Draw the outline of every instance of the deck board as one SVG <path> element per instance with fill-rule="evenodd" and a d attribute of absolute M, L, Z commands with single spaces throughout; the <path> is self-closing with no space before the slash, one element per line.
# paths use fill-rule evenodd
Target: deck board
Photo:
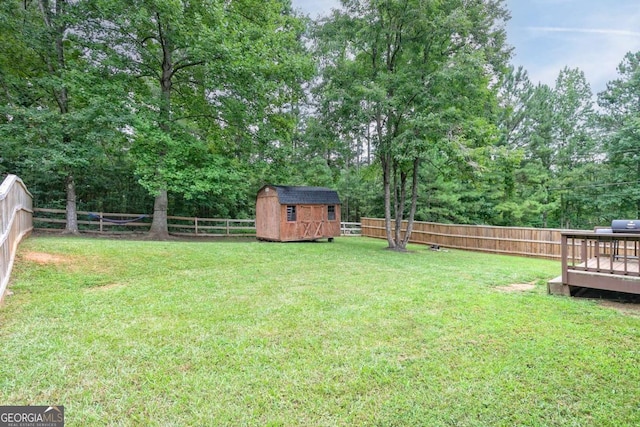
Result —
<path fill-rule="evenodd" d="M 610 272 L 614 274 L 640 274 L 640 264 L 637 259 L 626 259 L 626 263 L 623 258 L 617 258 L 613 261 L 611 257 L 597 257 L 589 259 L 586 263 L 581 263 L 571 267 L 572 269 L 579 270 L 601 272 Z"/>

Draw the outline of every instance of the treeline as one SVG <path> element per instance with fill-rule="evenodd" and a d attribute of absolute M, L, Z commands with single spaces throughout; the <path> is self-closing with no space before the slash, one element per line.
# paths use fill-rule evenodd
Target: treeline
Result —
<path fill-rule="evenodd" d="M 290 1 L 144 0 L 4 0 L 0 5 L 0 174 L 17 173 L 33 192 L 35 207 L 67 208 L 67 228 L 73 232 L 75 211 L 154 213 L 154 233 L 163 235 L 162 215 L 252 218 L 256 193 L 264 183 L 325 186 L 337 189 L 343 202 L 343 220 L 356 221 L 362 216 L 416 219 L 426 221 L 519 226 L 586 228 L 606 224 L 613 218 L 640 218 L 640 51 L 621 58 L 617 76 L 602 93 L 594 94 L 580 69 L 561 69 L 554 87 L 530 82 L 525 70 L 508 66 L 511 53 L 504 29 L 508 14 L 503 2 L 453 0 L 428 6 L 416 0 L 367 1 L 347 0 L 339 11 L 318 22 L 311 21 L 292 9 Z"/>

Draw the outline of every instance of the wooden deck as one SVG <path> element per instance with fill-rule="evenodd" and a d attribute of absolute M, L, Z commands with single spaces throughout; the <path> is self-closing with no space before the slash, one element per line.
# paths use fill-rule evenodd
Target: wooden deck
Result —
<path fill-rule="evenodd" d="M 616 234 L 601 234 L 584 232 L 580 233 L 568 232 L 562 234 L 562 275 L 548 282 L 548 290 L 551 294 L 574 295 L 584 288 L 627 293 L 632 294 L 640 294 L 640 262 L 638 256 L 638 252 L 640 241 L 640 235 Z"/>

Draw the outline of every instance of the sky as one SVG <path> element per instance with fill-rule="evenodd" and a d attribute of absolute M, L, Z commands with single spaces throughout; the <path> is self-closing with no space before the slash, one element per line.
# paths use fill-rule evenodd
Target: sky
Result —
<path fill-rule="evenodd" d="M 506 0 L 505 5 L 511 12 L 511 19 L 507 24 L 508 43 L 515 49 L 511 61 L 514 66 L 523 66 L 534 84 L 543 83 L 553 87 L 560 71 L 565 67 L 578 68 L 584 72 L 594 94 L 605 90 L 607 82 L 618 78 L 617 66 L 621 63 L 626 53 L 640 51 L 640 0 Z M 292 0 L 294 8 L 313 18 L 330 13 L 331 9 L 339 7 L 339 0 Z"/>

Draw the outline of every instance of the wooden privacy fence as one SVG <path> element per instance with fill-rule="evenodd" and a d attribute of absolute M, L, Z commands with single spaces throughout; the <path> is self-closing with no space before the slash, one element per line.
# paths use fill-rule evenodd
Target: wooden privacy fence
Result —
<path fill-rule="evenodd" d="M 443 247 L 476 251 L 561 260 L 561 232 L 567 230 L 512 227 L 443 224 L 426 222 L 415 222 L 410 241 L 414 243 L 433 245 L 438 245 Z M 384 219 L 362 218 L 362 235 L 377 238 L 386 238 Z M 406 229 L 406 222 L 404 222 L 402 232 Z"/>
<path fill-rule="evenodd" d="M 14 175 L 8 175 L 5 179 L 0 187 L 0 299 L 4 295 L 10 276 L 18 245 L 22 239 L 28 235 L 33 228 L 32 221 L 32 196 L 20 178 Z"/>
<path fill-rule="evenodd" d="M 255 219 L 226 219 L 168 216 L 168 227 L 171 234 L 179 236 L 219 237 L 256 237 Z M 113 213 L 92 213 L 84 211 L 78 211 L 78 222 L 80 231 L 96 232 L 104 234 L 115 233 L 147 232 L 151 226 L 152 215 Z M 56 230 L 63 229 L 66 222 L 66 211 L 62 209 L 54 209 L 34 208 L 35 215 L 33 219 L 37 230 Z M 350 222 L 341 222 L 341 235 L 360 235 L 360 223 Z"/>

